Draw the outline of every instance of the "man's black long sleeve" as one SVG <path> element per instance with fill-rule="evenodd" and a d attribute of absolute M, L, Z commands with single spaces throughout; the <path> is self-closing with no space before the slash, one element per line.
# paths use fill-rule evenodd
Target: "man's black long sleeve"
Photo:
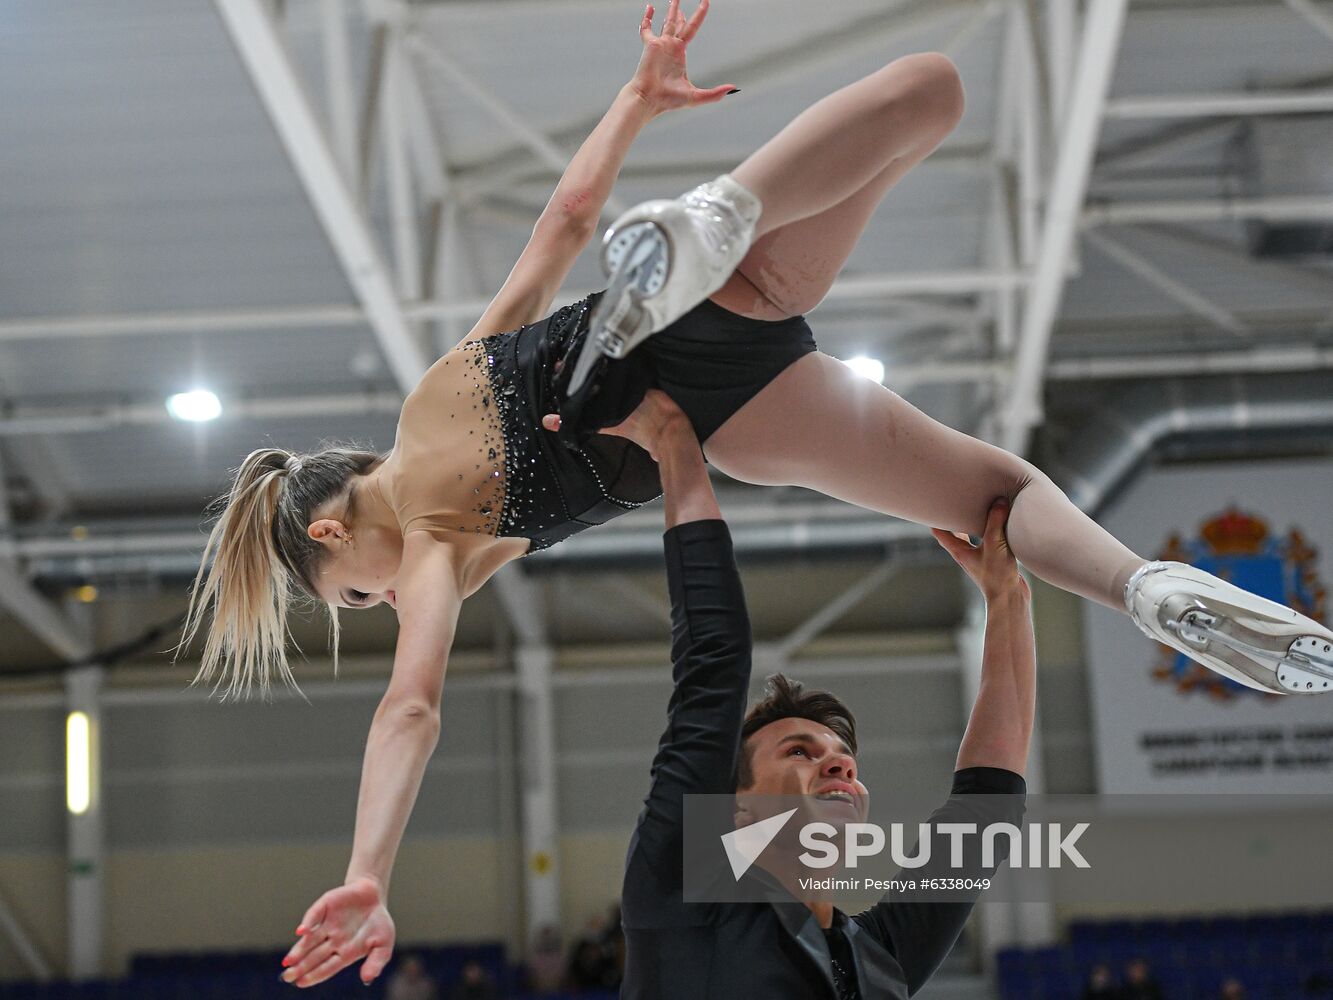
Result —
<path fill-rule="evenodd" d="M 698 907 L 687 908 L 682 905 L 682 853 L 683 797 L 687 793 L 728 794 L 734 791 L 735 769 L 751 671 L 751 637 L 745 599 L 727 525 L 721 520 L 687 522 L 667 531 L 664 541 L 672 616 L 673 691 L 668 708 L 668 722 L 651 767 L 651 787 L 629 849 L 622 905 L 626 922 L 647 921 L 652 927 L 699 920 Z"/>

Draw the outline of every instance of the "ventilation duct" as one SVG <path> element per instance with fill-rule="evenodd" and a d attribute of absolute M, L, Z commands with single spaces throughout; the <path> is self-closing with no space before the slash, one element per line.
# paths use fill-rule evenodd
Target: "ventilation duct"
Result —
<path fill-rule="evenodd" d="M 1140 384 L 1123 395 L 1116 404 L 1102 411 L 1064 448 L 1047 470 L 1079 507 L 1095 518 L 1114 491 L 1127 480 L 1156 446 L 1171 436 L 1227 432 L 1325 429 L 1333 436 L 1333 379 L 1318 373 L 1306 373 L 1265 380 L 1249 379 L 1165 380 Z"/>

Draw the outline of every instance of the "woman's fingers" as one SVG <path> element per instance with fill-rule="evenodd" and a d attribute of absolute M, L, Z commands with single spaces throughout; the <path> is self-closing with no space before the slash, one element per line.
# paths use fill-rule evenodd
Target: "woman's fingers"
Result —
<path fill-rule="evenodd" d="M 662 31 L 662 36 L 677 36 L 681 28 L 681 18 L 679 12 L 679 0 L 669 0 L 667 11 Z"/>
<path fill-rule="evenodd" d="M 552 432 L 558 432 L 561 426 L 561 418 L 556 414 L 546 414 L 542 420 L 542 424 L 545 429 Z"/>
<path fill-rule="evenodd" d="M 360 977 L 368 985 L 380 975 L 392 956 L 392 945 L 385 944 L 373 946 L 362 966 Z"/>
<path fill-rule="evenodd" d="M 681 31 L 679 36 L 686 44 L 694 38 L 703 22 L 708 10 L 708 0 L 700 0 L 700 4 Z"/>
<path fill-rule="evenodd" d="M 653 37 L 652 30 L 652 25 L 654 10 L 653 5 L 647 4 L 639 29 L 641 40 L 646 43 Z"/>
<path fill-rule="evenodd" d="M 289 967 L 282 977 L 287 982 L 300 984 L 315 970 L 325 963 L 336 951 L 331 939 L 325 938 Z"/>
<path fill-rule="evenodd" d="M 721 100 L 726 96 L 739 90 L 730 83 L 713 88 L 703 89 L 696 88 L 693 93 L 691 103 L 695 105 L 714 103 Z"/>
<path fill-rule="evenodd" d="M 324 961 L 296 981 L 296 985 L 303 987 L 314 986 L 330 978 L 355 960 L 355 956 L 348 956 L 332 953 Z"/>
<path fill-rule="evenodd" d="M 320 897 L 307 911 L 296 931 L 298 936 L 307 934 L 323 922 L 326 914 L 326 904 L 325 897 Z"/>

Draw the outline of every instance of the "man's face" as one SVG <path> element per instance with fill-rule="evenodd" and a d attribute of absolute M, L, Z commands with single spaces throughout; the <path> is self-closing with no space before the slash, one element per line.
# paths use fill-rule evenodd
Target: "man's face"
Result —
<path fill-rule="evenodd" d="M 868 790 L 858 779 L 855 759 L 841 738 L 826 726 L 808 719 L 786 718 L 768 724 L 749 737 L 742 751 L 749 754 L 752 785 L 738 791 L 738 804 L 744 812 L 751 796 L 807 796 L 812 817 L 831 822 L 863 821 L 868 813 Z M 762 815 L 749 814 L 739 817 L 739 826 L 757 821 Z"/>

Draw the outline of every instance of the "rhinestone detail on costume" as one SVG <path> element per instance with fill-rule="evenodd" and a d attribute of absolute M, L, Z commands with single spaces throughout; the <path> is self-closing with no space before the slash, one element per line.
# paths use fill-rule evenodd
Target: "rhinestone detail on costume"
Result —
<path fill-rule="evenodd" d="M 472 342 L 461 346 L 467 363 L 472 367 L 469 377 L 472 409 L 479 411 L 481 440 L 478 444 L 473 475 L 460 474 L 459 479 L 469 478 L 474 482 L 472 513 L 476 515 L 476 521 L 471 527 L 459 525 L 459 530 L 498 535 L 504 522 L 504 511 L 509 491 L 507 487 L 507 449 L 504 432 L 505 423 L 489 373 L 486 353 L 481 342 Z M 470 430 L 469 435 L 477 433 Z"/>

